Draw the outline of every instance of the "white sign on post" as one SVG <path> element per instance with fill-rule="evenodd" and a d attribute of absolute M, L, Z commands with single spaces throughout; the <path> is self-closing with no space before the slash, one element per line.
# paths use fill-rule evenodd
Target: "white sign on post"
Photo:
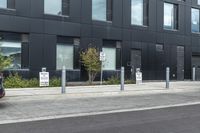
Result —
<path fill-rule="evenodd" d="M 136 73 L 136 84 L 141 84 L 142 82 L 142 72 L 138 71 Z"/>
<path fill-rule="evenodd" d="M 40 87 L 44 87 L 49 86 L 49 72 L 41 72 L 39 73 L 40 81 Z"/>
<path fill-rule="evenodd" d="M 104 52 L 100 52 L 100 61 L 105 61 L 106 57 L 106 54 Z"/>

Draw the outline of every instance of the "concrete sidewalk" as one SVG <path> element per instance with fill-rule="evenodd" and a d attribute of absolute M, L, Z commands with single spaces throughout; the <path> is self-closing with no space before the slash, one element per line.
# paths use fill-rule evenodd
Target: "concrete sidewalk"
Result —
<path fill-rule="evenodd" d="M 33 121 L 71 117 L 104 114 L 120 112 L 135 111 L 164 108 L 182 106 L 200 104 L 200 82 L 175 82 L 171 83 L 170 89 L 165 89 L 165 82 L 153 82 L 149 83 L 145 83 L 141 85 L 125 85 L 125 91 L 121 92 L 120 87 L 116 85 L 110 86 L 71 87 L 67 87 L 66 94 L 60 94 L 60 88 L 54 88 L 14 89 L 8 89 L 6 97 L 0 100 L 0 124 Z"/>
<path fill-rule="evenodd" d="M 171 93 L 175 92 L 192 91 L 198 89 L 200 90 L 200 82 L 182 81 L 184 82 L 171 82 L 170 84 L 170 88 L 168 89 L 165 88 L 165 82 L 151 82 L 143 83 L 139 85 L 133 84 L 125 85 L 125 89 L 124 91 L 120 91 L 120 85 L 116 85 L 88 86 L 76 86 L 66 87 L 66 94 L 63 94 L 72 97 L 99 97 L 103 96 L 120 95 L 139 95 L 148 94 L 167 93 L 165 92 Z M 49 87 L 45 88 L 34 88 L 10 89 L 6 89 L 6 96 L 8 97 L 27 96 L 33 96 L 52 95 L 61 95 L 61 87 L 47 88 Z"/>

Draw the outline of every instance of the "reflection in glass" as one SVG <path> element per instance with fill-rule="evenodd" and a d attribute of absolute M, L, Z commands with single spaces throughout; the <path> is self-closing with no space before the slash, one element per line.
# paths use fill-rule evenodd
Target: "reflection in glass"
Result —
<path fill-rule="evenodd" d="M 57 61 L 56 59 L 57 63 L 57 70 L 64 68 L 63 67 L 64 65 L 66 69 L 73 69 L 73 65 L 74 53 L 74 49 L 73 45 L 59 44 L 57 44 Z"/>
<path fill-rule="evenodd" d="M 192 8 L 191 11 L 191 26 L 192 32 L 199 32 L 199 10 L 197 9 Z"/>
<path fill-rule="evenodd" d="M 11 57 L 13 61 L 10 67 L 8 68 L 11 69 L 20 69 L 21 67 L 21 43 L 19 42 L 13 42 L 3 41 L 1 42 L 0 43 L 0 52 L 3 56 L 7 57 Z"/>
<path fill-rule="evenodd" d="M 95 20 L 106 21 L 106 4 L 107 6 L 106 1 L 108 0 L 92 0 L 92 19 Z"/>
<path fill-rule="evenodd" d="M 174 29 L 174 5 L 173 4 L 165 3 L 164 4 L 164 28 L 167 29 Z"/>
<path fill-rule="evenodd" d="M 131 23 L 135 25 L 143 25 L 143 0 L 132 0 L 131 3 Z"/>
<path fill-rule="evenodd" d="M 7 0 L 0 0 L 0 8 L 7 8 Z"/>
<path fill-rule="evenodd" d="M 105 56 L 106 59 L 103 63 L 103 70 L 116 70 L 116 48 L 104 48 L 106 47 L 102 48 L 102 51 L 105 53 L 106 57 Z"/>
<path fill-rule="evenodd" d="M 44 0 L 44 13 L 46 14 L 61 15 L 62 15 L 62 0 Z"/>

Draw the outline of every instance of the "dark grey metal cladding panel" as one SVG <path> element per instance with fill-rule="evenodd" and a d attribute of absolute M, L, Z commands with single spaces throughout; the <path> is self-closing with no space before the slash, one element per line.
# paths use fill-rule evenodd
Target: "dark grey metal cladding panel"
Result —
<path fill-rule="evenodd" d="M 43 53 L 44 45 L 43 47 L 44 43 L 44 38 L 43 34 L 30 34 L 30 46 L 29 44 L 30 48 L 29 50 L 30 50 L 29 54 L 30 52 L 30 70 L 36 71 L 34 70 L 40 70 L 42 66 L 43 67 L 44 66 Z"/>
<path fill-rule="evenodd" d="M 11 26 L 13 22 L 10 20 L 12 20 L 12 16 L 2 15 L 0 15 L 0 30 L 3 31 L 12 31 L 12 26 Z"/>
<path fill-rule="evenodd" d="M 31 12 L 30 8 L 31 10 L 31 0 L 15 0 L 15 3 L 16 15 L 20 16 L 24 16 L 29 17 Z"/>
<path fill-rule="evenodd" d="M 164 33 L 164 42 L 165 44 L 174 45 L 185 45 L 185 40 L 184 42 L 185 39 L 183 35 L 176 34 Z"/>
<path fill-rule="evenodd" d="M 122 0 L 123 2 L 122 6 L 123 4 L 123 27 L 130 28 L 131 26 L 131 0 Z"/>
<path fill-rule="evenodd" d="M 112 11 L 113 18 L 113 22 L 112 20 L 113 26 L 121 27 L 122 25 L 122 18 L 123 20 L 122 16 L 123 18 L 122 12 L 123 14 L 122 9 L 122 2 L 123 4 L 122 0 L 113 0 L 113 13 Z"/>
<path fill-rule="evenodd" d="M 44 47 L 43 54 L 44 58 L 43 56 L 44 63 L 43 64 L 45 68 L 46 66 L 47 70 L 56 70 L 56 52 L 57 36 L 55 35 L 46 35 L 48 34 L 44 35 Z"/>
<path fill-rule="evenodd" d="M 28 18 L 14 16 L 0 15 L 0 30 L 2 31 L 6 31 L 21 32 L 29 32 L 30 26 L 30 22 Z"/>
<path fill-rule="evenodd" d="M 70 20 L 73 22 L 79 22 L 80 24 L 81 12 L 81 1 L 83 0 L 70 0 Z"/>
<path fill-rule="evenodd" d="M 184 50 L 185 51 L 183 46 L 177 46 L 177 80 L 184 80 L 184 52 L 185 54 Z"/>
<path fill-rule="evenodd" d="M 196 80 L 200 80 L 200 56 L 192 56 L 192 66 L 195 67 L 196 71 L 195 76 L 196 76 Z"/>
<path fill-rule="evenodd" d="M 132 31 L 127 29 L 123 29 L 122 33 L 123 35 L 122 36 L 122 40 L 132 41 L 131 40 L 131 35 Z"/>
<path fill-rule="evenodd" d="M 92 30 L 92 34 L 94 38 L 110 39 L 113 40 L 122 40 L 122 31 L 118 28 L 111 27 L 99 26 L 93 26 Z"/>
<path fill-rule="evenodd" d="M 92 35 L 92 26 L 88 24 L 81 24 L 81 37 L 91 37 Z"/>
<path fill-rule="evenodd" d="M 38 18 L 43 18 L 44 16 L 44 0 L 30 0 L 31 2 L 30 13 L 31 11 L 31 17 Z"/>
<path fill-rule="evenodd" d="M 11 27 L 12 25 L 12 31 L 19 32 L 27 32 L 27 34 L 30 30 L 30 22 L 31 22 L 29 18 L 21 17 L 13 16 L 11 20 L 12 24 Z"/>
<path fill-rule="evenodd" d="M 155 64 L 156 64 L 155 68 L 156 74 L 156 78 L 157 80 L 162 79 L 164 80 L 165 78 L 165 55 L 164 50 L 165 50 L 163 45 L 162 44 L 158 44 L 164 48 L 159 49 L 161 50 L 156 50 L 155 48 L 156 58 L 155 56 L 156 61 Z"/>
<path fill-rule="evenodd" d="M 134 41 L 141 42 L 139 41 L 151 43 L 156 43 L 156 32 L 141 31 L 137 30 L 133 30 L 132 33 L 132 40 Z"/>
<path fill-rule="evenodd" d="M 92 14 L 92 1 L 90 0 L 81 0 L 82 5 L 81 10 L 81 22 L 84 23 L 88 23 L 88 24 L 92 23 L 92 16 L 91 18 Z"/>
<path fill-rule="evenodd" d="M 62 22 L 62 23 L 58 21 L 49 20 L 45 20 L 45 33 L 48 34 L 62 35 L 67 36 L 80 36 L 80 24 L 67 22 Z"/>
<path fill-rule="evenodd" d="M 35 33 L 44 33 L 44 26 L 45 20 L 41 19 L 37 19 L 33 18 L 34 19 L 30 19 L 31 22 L 30 27 L 30 32 Z"/>
<path fill-rule="evenodd" d="M 184 13 L 185 19 L 185 35 L 191 35 L 191 7 L 189 6 L 185 6 L 185 13 L 184 11 L 185 15 Z M 187 25 L 187 26 L 186 27 L 186 25 Z"/>
<path fill-rule="evenodd" d="M 191 77 L 191 73 L 192 69 L 191 70 L 192 63 L 191 65 L 192 61 L 192 57 L 191 59 L 192 55 L 192 47 L 188 45 L 186 46 L 185 47 L 185 62 L 184 66 L 185 72 L 184 70 L 185 74 L 185 79 L 189 79 L 193 78 Z"/>
<path fill-rule="evenodd" d="M 157 31 L 162 32 L 163 30 L 163 22 L 164 16 L 163 18 L 164 11 L 163 13 L 164 5 L 162 0 L 157 0 L 157 10 L 156 14 L 157 18 L 156 19 L 157 27 Z"/>
<path fill-rule="evenodd" d="M 157 0 L 149 0 L 149 18 L 148 16 L 149 23 L 148 28 L 149 26 L 149 30 L 154 31 L 156 31 L 156 26 L 157 26 L 155 21 L 156 19 L 156 15 L 155 14 L 157 13 L 157 9 L 156 5 L 157 7 L 156 3 L 157 5 Z"/>

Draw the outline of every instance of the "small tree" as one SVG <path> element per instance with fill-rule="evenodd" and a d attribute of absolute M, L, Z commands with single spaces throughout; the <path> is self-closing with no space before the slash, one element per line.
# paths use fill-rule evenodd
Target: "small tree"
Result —
<path fill-rule="evenodd" d="M 2 74 L 3 70 L 11 65 L 12 59 L 13 58 L 2 56 L 4 55 L 0 54 L 0 74 Z"/>
<path fill-rule="evenodd" d="M 84 66 L 88 72 L 89 80 L 89 84 L 92 84 L 98 72 L 100 71 L 101 67 L 101 63 L 99 59 L 99 53 L 96 48 L 88 48 L 88 49 L 80 54 L 81 59 Z"/>

